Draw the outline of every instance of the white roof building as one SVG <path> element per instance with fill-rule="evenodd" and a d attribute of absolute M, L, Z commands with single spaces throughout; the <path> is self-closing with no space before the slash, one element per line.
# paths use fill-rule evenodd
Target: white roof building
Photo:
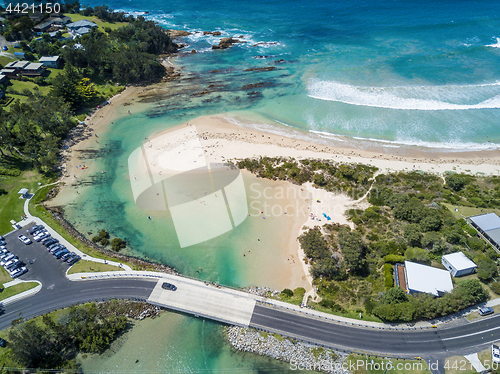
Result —
<path fill-rule="evenodd" d="M 407 293 L 429 293 L 438 296 L 442 296 L 444 293 L 453 291 L 453 285 L 451 276 L 448 271 L 429 266 L 424 265 L 407 261 L 405 261 L 405 274 L 407 289 Z"/>
<path fill-rule="evenodd" d="M 442 256 L 441 261 L 443 265 L 447 268 L 454 277 L 470 274 L 474 272 L 477 267 L 477 265 L 461 252 L 456 252 L 458 253 L 453 253 Z"/>

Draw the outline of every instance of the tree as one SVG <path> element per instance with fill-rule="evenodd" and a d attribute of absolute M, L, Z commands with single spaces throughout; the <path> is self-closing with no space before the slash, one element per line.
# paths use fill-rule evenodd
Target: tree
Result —
<path fill-rule="evenodd" d="M 409 301 L 408 300 L 408 298 L 405 292 L 402 288 L 398 287 L 394 287 L 385 292 L 385 293 L 382 298 L 382 303 L 387 304 L 398 304 Z"/>
<path fill-rule="evenodd" d="M 125 248 L 126 244 L 124 240 L 120 238 L 115 238 L 111 240 L 111 242 L 112 250 L 117 252 L 124 248 Z"/>
<path fill-rule="evenodd" d="M 327 183 L 326 182 L 324 175 L 320 173 L 316 173 L 315 175 L 314 173 L 313 180 L 314 184 L 318 185 L 319 186 L 323 186 Z"/>
<path fill-rule="evenodd" d="M 430 264 L 429 253 L 424 249 L 416 247 L 409 247 L 405 252 L 405 256 L 404 256 L 407 261 L 410 261 L 425 264 Z"/>
<path fill-rule="evenodd" d="M 438 211 L 433 209 L 427 208 L 426 207 L 425 215 L 420 221 L 420 226 L 424 232 L 433 231 L 437 231 L 441 228 L 442 224 L 442 220 Z"/>
<path fill-rule="evenodd" d="M 405 226 L 404 231 L 404 237 L 406 240 L 409 246 L 416 247 L 421 245 L 421 241 L 422 235 L 420 226 L 417 224 L 409 224 Z"/>
<path fill-rule="evenodd" d="M 491 278 L 496 275 L 497 271 L 497 267 L 495 262 L 489 257 L 483 254 L 481 254 L 475 257 L 474 261 L 477 265 L 477 269 L 476 269 L 479 280 L 485 281 Z"/>
<path fill-rule="evenodd" d="M 53 85 L 51 91 L 52 96 L 54 96 L 58 99 L 69 104 L 73 110 L 79 108 L 82 104 L 83 99 L 79 90 L 78 91 L 78 86 L 82 79 L 76 68 L 72 65 L 67 63 L 64 68 L 63 73 L 59 75 L 57 79 L 53 81 Z"/>
<path fill-rule="evenodd" d="M 328 250 L 328 246 L 321 233 L 319 228 L 314 228 L 299 236 L 299 242 L 306 256 L 315 260 L 326 257 L 330 256 L 330 251 Z"/>
<path fill-rule="evenodd" d="M 344 229 L 339 232 L 338 237 L 338 241 L 346 267 L 348 267 L 351 272 L 355 273 L 359 272 L 364 268 L 365 264 L 365 246 L 362 240 L 361 234 L 358 232 L 354 232 Z"/>
<path fill-rule="evenodd" d="M 311 275 L 315 278 L 326 277 L 324 278 L 330 279 L 335 278 L 339 272 L 340 266 L 337 260 L 331 257 L 327 257 L 320 259 L 312 265 L 311 270 Z"/>
<path fill-rule="evenodd" d="M 458 174 L 453 174 L 446 177 L 446 185 L 456 192 L 460 191 L 465 186 L 465 182 L 464 177 Z"/>

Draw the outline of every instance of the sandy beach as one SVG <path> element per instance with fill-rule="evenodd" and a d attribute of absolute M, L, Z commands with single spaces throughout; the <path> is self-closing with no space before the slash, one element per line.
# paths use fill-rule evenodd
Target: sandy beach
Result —
<path fill-rule="evenodd" d="M 189 166 L 186 162 L 186 156 L 199 167 L 203 163 L 219 163 L 263 156 L 325 159 L 348 163 L 363 163 L 377 166 L 382 173 L 403 170 L 419 170 L 441 174 L 447 171 L 470 173 L 500 174 L 500 152 L 496 151 L 452 153 L 438 153 L 416 154 L 412 157 L 341 147 L 320 144 L 277 133 L 265 132 L 251 127 L 254 121 L 248 121 L 248 127 L 244 118 L 236 118 L 221 114 L 217 115 L 200 117 L 178 126 L 149 136 L 144 142 L 143 149 L 149 161 L 150 172 L 160 180 L 170 171 L 186 170 Z M 302 196 L 298 199 L 306 208 L 287 225 L 285 237 L 286 246 L 283 255 L 283 264 L 274 276 L 280 279 L 275 283 L 287 285 L 291 288 L 302 286 L 314 297 L 314 291 L 307 263 L 303 261 L 305 257 L 298 244 L 297 237 L 307 228 L 335 222 L 352 226 L 345 216 L 345 211 L 353 207 L 364 208 L 368 207 L 366 200 L 360 199 L 356 202 L 347 196 L 327 192 L 316 188 L 309 184 L 298 187 L 307 192 L 307 199 Z M 65 151 L 65 172 L 62 179 L 67 187 L 76 184 L 80 171 L 81 162 L 77 155 L 82 150 L 99 148 L 99 135 L 106 130 L 106 125 L 111 123 L 119 117 L 128 115 L 128 109 L 136 111 L 145 109 L 135 103 L 145 88 L 139 87 L 129 87 L 120 94 L 110 99 L 110 104 L 98 110 L 84 121 L 89 136 Z M 74 194 L 74 188 L 64 188 L 55 201 L 54 205 L 61 205 L 70 200 Z M 89 165 L 86 175 L 97 172 Z M 323 216 L 324 212 L 332 218 L 328 222 Z M 148 172 L 144 168 L 137 175 Z M 287 199 L 284 204 L 295 203 Z M 270 182 L 277 185 L 287 182 Z"/>

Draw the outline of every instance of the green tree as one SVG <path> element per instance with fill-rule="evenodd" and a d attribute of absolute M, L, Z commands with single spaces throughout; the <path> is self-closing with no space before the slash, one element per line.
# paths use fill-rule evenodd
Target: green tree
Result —
<path fill-rule="evenodd" d="M 394 287 L 385 292 L 385 293 L 382 298 L 382 303 L 387 304 L 397 304 L 409 301 L 407 295 L 403 289 L 399 287 Z"/>
<path fill-rule="evenodd" d="M 453 174 L 451 175 L 446 176 L 446 185 L 456 192 L 462 190 L 465 185 L 465 182 L 464 177 L 458 174 Z"/>
<path fill-rule="evenodd" d="M 428 252 L 424 249 L 416 247 L 409 247 L 405 252 L 405 259 L 408 261 L 415 262 L 423 264 L 430 264 L 430 261 Z"/>
<path fill-rule="evenodd" d="M 420 246 L 422 237 L 421 228 L 418 224 L 409 224 L 405 226 L 404 231 L 404 237 L 406 240 L 409 246 L 416 247 Z"/>
<path fill-rule="evenodd" d="M 120 238 L 115 238 L 111 240 L 111 242 L 112 250 L 117 252 L 124 248 L 125 248 L 126 244 L 124 240 Z"/>
<path fill-rule="evenodd" d="M 485 281 L 490 279 L 497 274 L 497 266 L 495 262 L 489 257 L 483 254 L 480 254 L 474 258 L 474 261 L 477 265 L 476 272 L 477 270 L 477 275 L 479 279 Z"/>
<path fill-rule="evenodd" d="M 322 236 L 320 230 L 315 228 L 308 231 L 299 236 L 299 242 L 306 256 L 315 260 L 331 256 L 330 254 L 327 243 Z"/>
<path fill-rule="evenodd" d="M 338 238 L 338 243 L 341 249 L 342 255 L 345 263 L 352 273 L 356 273 L 360 272 L 364 268 L 366 260 L 365 259 L 365 251 L 366 249 L 360 233 L 356 231 L 355 232 L 344 229 L 339 231 Z"/>

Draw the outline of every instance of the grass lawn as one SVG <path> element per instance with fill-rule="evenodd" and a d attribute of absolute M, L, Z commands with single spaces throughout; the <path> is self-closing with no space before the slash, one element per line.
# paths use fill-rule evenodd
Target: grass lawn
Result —
<path fill-rule="evenodd" d="M 4 55 L 0 56 L 0 65 L 4 66 L 10 62 L 14 61 L 16 59 L 11 58 L 7 56 L 2 56 Z"/>
<path fill-rule="evenodd" d="M 0 300 L 3 300 L 20 293 L 29 290 L 38 286 L 38 282 L 24 282 L 4 289 L 0 294 Z"/>
<path fill-rule="evenodd" d="M 13 230 L 10 220 L 19 221 L 24 213 L 24 199 L 19 199 L 18 191 L 22 188 L 28 188 L 32 192 L 38 190 L 38 182 L 44 184 L 48 181 L 36 171 L 28 170 L 23 172 L 17 177 L 0 175 L 0 188 L 6 190 L 8 194 L 0 195 L 0 236 Z M 0 166 L 7 167 L 9 166 L 5 164 L 5 158 L 0 159 Z"/>
<path fill-rule="evenodd" d="M 14 106 L 12 105 L 17 99 L 22 103 L 28 102 L 26 101 L 28 100 L 27 96 L 20 95 L 14 94 L 9 94 L 7 93 L 6 97 L 8 98 L 13 97 L 15 100 L 11 102 L 8 106 L 4 107 L 5 110 L 9 110 Z"/>
<path fill-rule="evenodd" d="M 375 357 L 356 354 L 350 354 L 347 358 L 347 364 L 350 368 L 353 362 L 355 369 L 351 374 L 380 374 L 384 372 L 388 365 L 391 369 L 386 372 L 393 374 L 415 374 L 430 373 L 430 371 L 425 360 L 405 360 L 393 359 L 387 360 L 379 357 Z"/>
<path fill-rule="evenodd" d="M 451 212 L 453 216 L 457 219 L 477 215 L 484 214 L 493 212 L 500 216 L 500 209 L 496 208 L 479 208 L 462 206 L 458 205 L 454 205 L 446 203 L 442 204 L 447 207 Z M 459 211 L 455 211 L 456 208 Z"/>
<path fill-rule="evenodd" d="M 95 272 L 117 271 L 121 271 L 125 269 L 123 269 L 113 265 L 107 264 L 97 263 L 92 261 L 80 260 L 76 264 L 72 266 L 68 272 L 68 274 L 82 273 Z"/>
<path fill-rule="evenodd" d="M 477 373 L 468 360 L 463 356 L 455 356 L 448 358 L 444 361 L 446 374 L 472 374 Z M 481 362 L 486 368 L 486 369 L 491 368 L 492 364 L 491 355 L 491 349 L 489 348 L 478 353 L 478 357 Z"/>
<path fill-rule="evenodd" d="M 33 91 L 33 90 L 36 86 L 40 91 L 42 94 L 47 95 L 50 90 L 50 86 L 40 86 L 32 82 L 28 81 L 23 81 L 12 79 L 6 89 L 7 94 L 13 90 L 17 91 L 17 92 L 21 93 L 25 90 Z"/>
<path fill-rule="evenodd" d="M 90 16 L 85 16 L 78 14 L 66 14 L 71 18 L 72 22 L 76 22 L 82 20 L 86 20 L 92 22 L 93 22 L 98 25 L 99 30 L 103 32 L 105 27 L 109 27 L 112 30 L 116 29 L 125 25 L 127 25 L 127 23 L 118 22 L 114 23 L 105 22 L 96 17 Z"/>
<path fill-rule="evenodd" d="M 383 322 L 382 320 L 375 316 L 364 313 L 362 313 L 362 317 L 360 319 L 359 313 L 353 311 L 349 311 L 345 313 L 336 312 L 332 312 L 332 310 L 328 308 L 323 307 L 316 303 L 309 303 L 312 307 L 312 309 L 326 313 L 340 316 L 353 319 L 369 321 L 378 322 Z"/>
<path fill-rule="evenodd" d="M 8 272 L 2 267 L 0 267 L 0 283 L 3 287 L 3 284 L 9 282 L 13 280 L 10 276 Z"/>

